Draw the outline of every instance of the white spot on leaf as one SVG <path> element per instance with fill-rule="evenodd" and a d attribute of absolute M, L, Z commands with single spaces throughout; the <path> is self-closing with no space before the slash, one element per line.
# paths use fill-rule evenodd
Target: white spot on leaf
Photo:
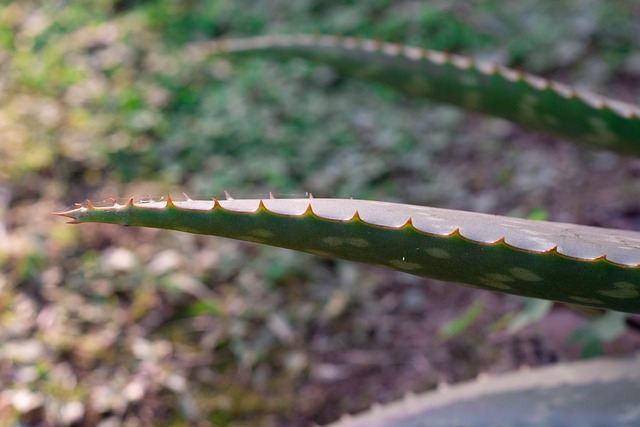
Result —
<path fill-rule="evenodd" d="M 364 248 L 370 246 L 370 242 L 365 239 L 361 238 L 349 238 L 345 239 L 347 244 L 351 246 L 362 248 Z"/>
<path fill-rule="evenodd" d="M 539 101 L 537 97 L 530 94 L 525 94 L 520 102 L 519 109 L 519 115 L 521 119 L 526 120 L 535 120 L 537 116 L 536 111 L 536 107 Z"/>
<path fill-rule="evenodd" d="M 428 254 L 433 257 L 442 259 L 446 259 L 450 258 L 450 253 L 447 251 L 443 249 L 439 248 L 429 248 L 424 251 Z"/>
<path fill-rule="evenodd" d="M 603 119 L 592 117 L 587 120 L 593 129 L 593 134 L 586 137 L 589 142 L 599 145 L 610 145 L 616 142 L 616 134 L 610 130 L 608 125 Z"/>
<path fill-rule="evenodd" d="M 613 298 L 623 299 L 627 299 L 636 298 L 640 296 L 640 292 L 637 286 L 630 282 L 621 281 L 613 284 L 614 289 L 610 290 L 598 291 L 599 294 Z"/>
<path fill-rule="evenodd" d="M 272 231 L 265 229 L 257 229 L 251 232 L 252 234 L 257 236 L 260 237 L 268 238 L 269 237 L 274 237 L 275 235 Z"/>
<path fill-rule="evenodd" d="M 354 238 L 347 238 L 332 236 L 328 236 L 320 240 L 330 246 L 341 246 L 346 245 L 360 248 L 364 248 L 370 246 L 370 242 L 365 239 L 353 237 Z"/>
<path fill-rule="evenodd" d="M 508 275 L 500 273 L 489 273 L 480 279 L 480 281 L 483 285 L 502 290 L 508 290 L 513 288 L 505 283 L 512 282 L 516 279 Z"/>
<path fill-rule="evenodd" d="M 326 237 L 321 239 L 321 241 L 330 246 L 340 246 L 344 244 L 344 239 L 339 237 Z"/>
<path fill-rule="evenodd" d="M 542 278 L 531 271 L 527 269 L 520 267 L 514 267 L 509 269 L 510 273 L 516 278 L 520 280 L 531 282 L 535 282 L 542 281 Z"/>

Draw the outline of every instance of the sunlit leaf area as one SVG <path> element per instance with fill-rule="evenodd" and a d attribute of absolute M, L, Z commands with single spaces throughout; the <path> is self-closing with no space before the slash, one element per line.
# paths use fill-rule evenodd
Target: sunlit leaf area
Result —
<path fill-rule="evenodd" d="M 378 85 L 345 77 L 328 67 L 297 60 L 201 58 L 193 47 L 209 39 L 267 34 L 320 33 L 354 35 L 469 55 L 531 72 L 637 104 L 640 97 L 640 5 L 635 1 L 587 0 L 526 0 L 502 3 L 491 0 L 373 1 L 195 0 L 0 0 L 0 426 L 306 426 L 327 424 L 349 413 L 478 375 L 599 355 L 629 354 L 640 349 L 638 317 L 576 311 L 563 305 L 538 303 L 350 263 L 224 239 L 175 232 L 92 224 L 70 225 L 50 214 L 82 201 L 189 194 L 192 198 L 255 197 L 306 195 L 382 200 L 626 229 L 640 230 L 640 164 L 637 159 L 589 149 L 449 106 L 411 98 Z"/>

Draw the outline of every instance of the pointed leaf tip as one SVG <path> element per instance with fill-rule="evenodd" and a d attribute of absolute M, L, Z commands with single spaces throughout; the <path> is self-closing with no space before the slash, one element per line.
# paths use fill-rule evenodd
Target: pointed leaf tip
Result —
<path fill-rule="evenodd" d="M 81 206 L 80 208 L 76 209 L 69 210 L 62 212 L 51 212 L 51 214 L 65 218 L 69 218 L 72 220 L 67 222 L 67 224 L 78 224 L 77 218 L 77 214 L 80 209 L 84 209 L 85 208 Z"/>
<path fill-rule="evenodd" d="M 73 217 L 69 212 L 71 211 L 66 211 L 64 212 L 51 212 L 51 214 L 62 217 L 69 218 L 73 218 Z"/>

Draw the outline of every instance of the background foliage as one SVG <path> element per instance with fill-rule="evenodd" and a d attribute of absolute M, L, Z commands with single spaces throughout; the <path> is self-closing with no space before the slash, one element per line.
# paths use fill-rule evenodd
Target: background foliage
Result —
<path fill-rule="evenodd" d="M 602 350 L 613 355 L 640 348 L 640 339 L 630 332 L 605 337 L 583 328 L 584 318 L 555 307 L 537 325 L 509 335 L 504 328 L 521 300 L 290 252 L 201 236 L 104 226 L 69 227 L 48 213 L 84 199 L 188 193 L 193 197 L 221 196 L 224 189 L 239 197 L 263 196 L 269 193 L 368 198 L 522 216 L 532 214 L 560 221 L 638 229 L 639 162 L 609 153 L 589 151 L 491 119 L 470 115 L 451 107 L 408 99 L 382 87 L 343 78 L 329 68 L 298 61 L 199 61 L 193 53 L 193 43 L 217 37 L 303 32 L 339 33 L 390 40 L 466 54 L 520 68 L 636 103 L 640 78 L 640 4 L 634 1 L 584 0 L 492 1 L 373 1 L 189 0 L 185 1 L 67 0 L 0 2 L 0 425 L 115 425 L 178 425 L 197 420 L 202 425 L 304 425 L 333 421 L 341 414 L 431 388 L 441 381 L 460 381 L 487 370 L 491 372 L 579 357 L 581 345 L 564 345 L 566 336 L 597 353 L 603 341 L 618 338 Z"/>

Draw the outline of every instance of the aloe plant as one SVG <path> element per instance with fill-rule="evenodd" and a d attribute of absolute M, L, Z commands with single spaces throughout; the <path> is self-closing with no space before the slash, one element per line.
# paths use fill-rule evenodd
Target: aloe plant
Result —
<path fill-rule="evenodd" d="M 235 200 L 227 194 L 224 200 L 165 199 L 111 202 L 98 206 L 89 201 L 59 215 L 72 218 L 72 223 L 96 222 L 150 227 L 221 236 L 293 249 L 323 256 L 336 257 L 490 290 L 631 313 L 640 313 L 640 233 L 374 201 L 337 199 L 274 199 Z M 342 72 L 386 83 L 411 95 L 425 96 L 510 120 L 527 127 L 566 137 L 591 146 L 640 155 L 640 111 L 637 107 L 506 68 L 480 63 L 465 57 L 375 41 L 327 36 L 271 36 L 212 42 L 195 47 L 194 52 L 205 58 L 212 55 L 240 56 L 258 54 L 302 57 L 332 65 Z M 456 386 L 445 393 L 438 391 L 338 421 L 336 427 L 378 426 L 383 427 L 447 426 L 593 426 L 630 427 L 640 423 L 638 408 L 640 357 L 559 365 Z"/>
<path fill-rule="evenodd" d="M 137 201 L 96 207 L 90 202 L 59 214 L 72 218 L 74 223 L 97 222 L 161 228 L 222 236 L 288 248 L 320 255 L 367 263 L 422 276 L 460 283 L 489 290 L 640 314 L 640 233 L 635 232 L 539 221 L 374 201 L 327 199 L 201 200 L 174 201 L 168 196 L 165 201 Z M 213 55 L 243 56 L 259 54 L 302 57 L 329 64 L 348 74 L 380 81 L 413 95 L 429 97 L 511 120 L 524 126 L 560 135 L 595 146 L 625 153 L 640 154 L 640 108 L 503 67 L 481 63 L 465 57 L 394 44 L 351 38 L 302 36 L 271 36 L 211 42 L 193 49 L 204 58 Z"/>

